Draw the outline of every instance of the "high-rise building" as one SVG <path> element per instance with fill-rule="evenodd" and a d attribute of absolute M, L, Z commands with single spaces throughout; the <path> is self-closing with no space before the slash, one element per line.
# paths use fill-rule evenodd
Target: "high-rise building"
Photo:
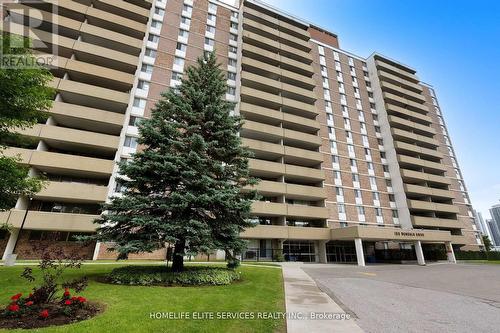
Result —
<path fill-rule="evenodd" d="M 236 102 L 235 112 L 246 119 L 240 136 L 254 154 L 249 164 L 252 174 L 262 180 L 257 187 L 264 198 L 253 205 L 254 227 L 241 234 L 249 243 L 244 259 L 271 259 L 282 251 L 286 260 L 341 262 L 387 259 L 394 251 L 422 261 L 428 247 L 445 246 L 451 260 L 454 248 L 477 249 L 481 246 L 479 231 L 475 229 L 471 205 L 434 89 L 421 81 L 412 67 L 377 53 L 365 58 L 341 49 L 336 34 L 255 0 L 238 1 L 194 0 L 122 0 L 64 1 L 42 1 L 4 5 L 4 27 L 55 47 L 56 59 L 51 68 L 55 77 L 52 84 L 58 91 L 47 121 L 21 132 L 32 141 L 31 146 L 11 147 L 6 153 L 20 155 L 33 174 L 47 173 L 49 185 L 32 199 L 20 198 L 12 210 L 1 215 L 1 220 L 14 226 L 13 233 L 5 236 L 1 247 L 5 255 L 12 253 L 16 239 L 19 258 L 33 258 L 28 246 L 34 242 L 45 242 L 47 246 L 77 248 L 89 258 L 107 258 L 106 244 L 91 244 L 84 247 L 73 241 L 75 234 L 93 232 L 96 226 L 92 222 L 100 212 L 99 204 L 120 192 L 114 181 L 118 171 L 115 162 L 130 158 L 137 148 L 137 122 L 149 115 L 161 92 L 177 85 L 187 67 L 206 51 L 215 51 L 223 69 L 227 72 L 227 99 Z M 42 17 L 43 24 L 23 30 L 24 16 Z M 142 257 L 163 257 L 166 253 L 159 251 Z M 48 237 L 58 231 L 56 240 Z"/>
<path fill-rule="evenodd" d="M 493 240 L 493 237 L 488 224 L 484 219 L 481 212 L 479 212 L 473 209 L 473 212 L 476 225 L 478 226 L 480 231 L 482 235 L 488 236 L 488 237 L 491 241 L 494 246 L 495 244 Z"/>
<path fill-rule="evenodd" d="M 486 222 L 488 225 L 490 229 L 491 233 L 491 241 L 494 246 L 500 246 L 500 230 L 497 225 L 496 222 L 492 219 L 487 219 Z"/>

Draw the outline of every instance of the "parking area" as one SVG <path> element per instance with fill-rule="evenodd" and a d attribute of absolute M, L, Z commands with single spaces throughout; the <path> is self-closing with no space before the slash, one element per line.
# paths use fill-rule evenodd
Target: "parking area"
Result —
<path fill-rule="evenodd" d="M 347 312 L 355 316 L 359 326 L 367 332 L 497 332 L 500 328 L 500 265 L 458 264 L 442 264 L 438 263 L 426 266 L 408 265 L 375 265 L 364 267 L 349 265 L 302 265 L 303 270 L 313 278 L 319 287 Z"/>

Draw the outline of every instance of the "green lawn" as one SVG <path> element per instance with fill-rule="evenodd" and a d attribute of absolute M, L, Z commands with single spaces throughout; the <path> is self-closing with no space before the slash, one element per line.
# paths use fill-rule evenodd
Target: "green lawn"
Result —
<path fill-rule="evenodd" d="M 89 300 L 100 301 L 108 306 L 104 313 L 90 320 L 70 325 L 40 329 L 36 332 L 159 332 L 285 332 L 285 320 L 184 320 L 150 319 L 151 312 L 274 312 L 284 312 L 284 293 L 281 269 L 272 267 L 239 267 L 243 277 L 241 282 L 228 286 L 206 287 L 144 287 L 111 285 L 97 282 L 96 278 L 105 274 L 118 265 L 84 265 L 82 269 L 67 271 L 67 277 L 72 278 L 85 274 L 91 280 L 88 288 L 82 294 Z M 21 292 L 26 295 L 31 289 L 29 284 L 19 277 L 23 267 L 0 267 L 0 306 L 6 305 L 11 295 Z M 15 330 L 10 332 L 28 332 L 25 330 Z"/>
<path fill-rule="evenodd" d="M 500 260 L 460 260 L 461 263 L 467 263 L 484 264 L 500 264 Z"/>

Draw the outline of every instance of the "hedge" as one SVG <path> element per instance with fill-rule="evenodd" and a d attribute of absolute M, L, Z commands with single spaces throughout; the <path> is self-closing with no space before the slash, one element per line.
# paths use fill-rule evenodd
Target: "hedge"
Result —
<path fill-rule="evenodd" d="M 115 284 L 130 285 L 141 285 L 145 286 L 152 285 L 165 285 L 169 286 L 174 285 L 184 286 L 197 285 L 227 285 L 239 280 L 242 277 L 238 271 L 230 269 L 215 267 L 205 267 L 187 266 L 183 272 L 175 273 L 165 266 L 126 266 L 113 269 L 107 277 L 108 282 Z"/>
<path fill-rule="evenodd" d="M 487 252 L 483 251 L 455 251 L 455 256 L 457 260 L 492 260 L 490 261 L 496 260 L 500 260 L 500 252 L 496 251 L 491 251 Z"/>

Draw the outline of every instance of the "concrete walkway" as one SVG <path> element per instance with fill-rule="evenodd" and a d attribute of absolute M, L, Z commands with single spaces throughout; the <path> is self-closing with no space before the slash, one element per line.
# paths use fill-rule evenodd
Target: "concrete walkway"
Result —
<path fill-rule="evenodd" d="M 285 286 L 285 296 L 287 316 L 287 333 L 302 333 L 306 332 L 313 333 L 331 332 L 354 333 L 363 331 L 356 323 L 354 318 L 349 315 L 326 294 L 320 290 L 312 278 L 303 271 L 300 263 L 283 263 L 282 268 Z"/>

